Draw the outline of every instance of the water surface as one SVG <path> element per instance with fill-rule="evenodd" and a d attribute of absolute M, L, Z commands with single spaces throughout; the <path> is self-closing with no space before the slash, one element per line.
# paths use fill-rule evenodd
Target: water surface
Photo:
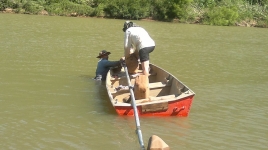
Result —
<path fill-rule="evenodd" d="M 111 52 L 110 60 L 118 60 L 123 54 L 123 36 L 122 27 L 125 20 L 88 18 L 73 18 L 67 17 L 0 14 L 0 138 L 0 149 L 85 149 L 134 150 L 139 149 L 138 139 L 135 133 L 135 122 L 133 117 L 122 117 L 117 115 L 111 105 L 104 85 L 92 80 L 95 74 L 98 52 L 105 49 Z M 193 25 L 147 21 L 136 21 L 136 23 L 144 27 L 156 42 L 156 49 L 150 56 L 151 62 L 167 70 L 188 86 L 196 93 L 189 116 L 184 118 L 174 117 L 140 117 L 144 143 L 147 145 L 150 135 L 158 135 L 169 145 L 172 150 L 181 149 L 245 149 L 267 149 L 268 129 L 268 49 L 268 30 L 260 28 L 228 27 Z"/>

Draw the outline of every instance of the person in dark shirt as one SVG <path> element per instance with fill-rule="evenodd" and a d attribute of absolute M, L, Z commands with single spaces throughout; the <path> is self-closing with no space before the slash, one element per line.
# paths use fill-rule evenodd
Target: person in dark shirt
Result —
<path fill-rule="evenodd" d="M 106 79 L 107 74 L 110 69 L 110 67 L 114 67 L 121 66 L 120 60 L 116 61 L 110 61 L 108 60 L 110 52 L 105 51 L 107 50 L 102 50 L 97 57 L 97 58 L 101 59 L 98 62 L 96 71 L 96 75 L 94 79 L 96 80 L 100 80 L 105 81 Z"/>

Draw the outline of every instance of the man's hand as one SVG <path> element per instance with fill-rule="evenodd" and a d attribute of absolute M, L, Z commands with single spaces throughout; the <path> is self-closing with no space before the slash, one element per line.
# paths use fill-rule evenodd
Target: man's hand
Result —
<path fill-rule="evenodd" d="M 121 63 L 125 62 L 125 57 L 121 57 L 120 60 Z"/>

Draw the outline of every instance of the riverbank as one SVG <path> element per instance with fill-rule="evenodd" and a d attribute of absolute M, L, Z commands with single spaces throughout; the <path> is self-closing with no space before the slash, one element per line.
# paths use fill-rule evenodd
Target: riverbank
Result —
<path fill-rule="evenodd" d="M 133 19 L 120 18 L 125 20 L 135 20 L 156 21 L 160 21 L 180 23 L 193 24 L 207 25 L 222 26 L 232 26 L 251 27 L 255 27 L 268 28 L 268 15 L 266 15 L 267 11 L 266 10 L 262 10 L 256 6 L 250 5 L 252 6 L 244 6 L 240 5 L 240 10 L 232 8 L 222 7 L 216 7 L 210 10 L 208 10 L 192 4 L 190 8 L 189 6 L 187 9 L 189 17 L 188 19 L 177 19 L 177 18 L 162 20 L 157 19 L 157 17 L 148 16 L 143 18 Z M 117 17 L 112 17 L 106 14 L 106 16 L 103 10 L 98 10 L 100 12 L 96 12 L 97 10 L 90 10 L 89 14 L 78 12 L 75 9 L 64 12 L 58 13 L 53 12 L 49 12 L 43 9 L 39 9 L 32 12 L 25 9 L 15 9 L 8 7 L 1 11 L 0 12 L 3 13 L 26 14 L 35 15 L 62 16 L 73 17 L 83 17 L 106 18 L 115 18 Z M 249 17 L 245 16 L 238 19 L 239 14 L 248 14 L 250 12 L 244 9 L 242 13 L 242 7 L 246 7 L 250 10 L 255 10 L 255 13 Z M 257 15 L 258 14 L 258 17 L 252 17 Z M 224 11 L 225 15 L 222 15 Z"/>

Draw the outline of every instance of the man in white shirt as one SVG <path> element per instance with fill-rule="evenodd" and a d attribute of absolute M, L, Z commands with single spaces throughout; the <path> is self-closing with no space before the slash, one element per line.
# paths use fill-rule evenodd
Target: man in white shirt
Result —
<path fill-rule="evenodd" d="M 155 43 L 148 33 L 144 28 L 140 27 L 134 23 L 129 21 L 126 21 L 124 24 L 123 31 L 125 32 L 124 47 L 125 53 L 125 57 L 129 57 L 130 55 L 136 51 L 138 51 L 139 55 L 139 58 L 142 66 L 143 74 L 148 76 L 149 74 L 149 53 L 151 53 L 155 48 Z"/>

